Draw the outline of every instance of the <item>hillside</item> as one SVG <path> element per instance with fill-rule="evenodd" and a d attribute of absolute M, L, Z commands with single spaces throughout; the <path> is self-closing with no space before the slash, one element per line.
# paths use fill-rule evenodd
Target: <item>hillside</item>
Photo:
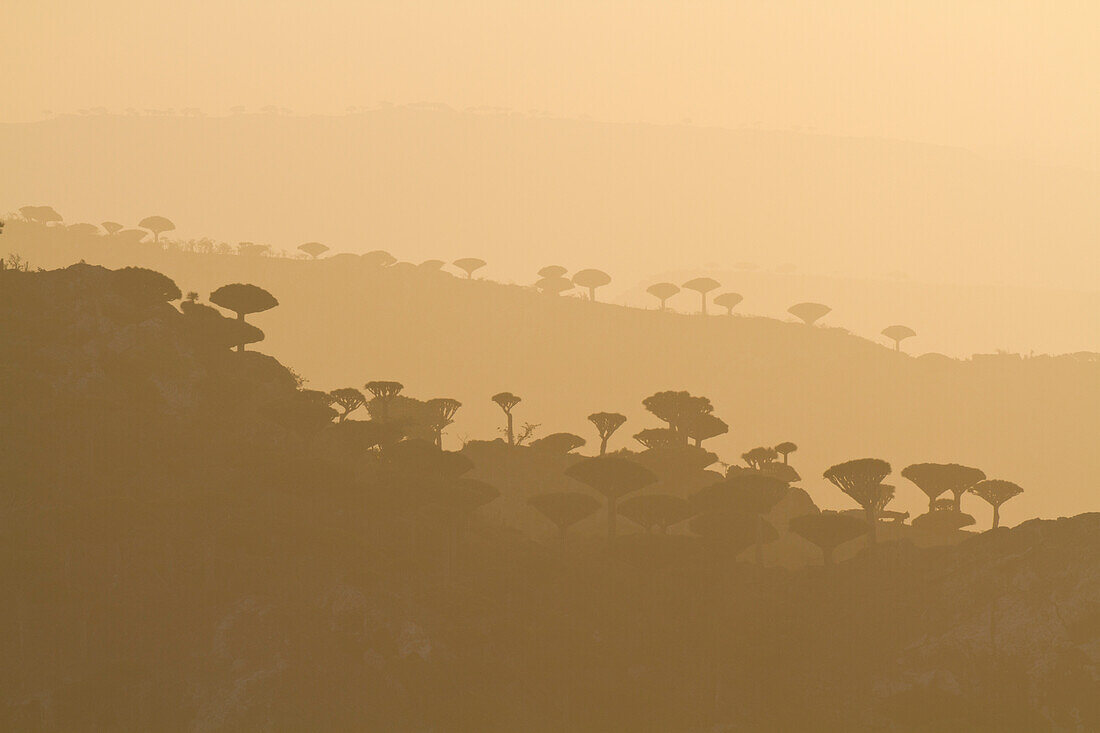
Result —
<path fill-rule="evenodd" d="M 787 570 L 744 563 L 694 536 L 628 533 L 612 547 L 539 542 L 491 521 L 492 496 L 477 510 L 453 493 L 472 469 L 485 469 L 492 451 L 518 459 L 532 451 L 482 445 L 470 458 L 405 439 L 366 449 L 330 439 L 374 422 L 332 423 L 335 411 L 319 408 L 287 369 L 261 352 L 231 353 L 238 325 L 195 303 L 176 310 L 177 286 L 155 272 L 76 265 L 52 272 L 0 271 L 0 321 L 6 350 L 0 374 L 0 472 L 5 478 L 0 526 L 0 626 L 0 727 L 12 730 L 357 730 L 598 731 L 621 725 L 640 730 L 870 730 L 1067 731 L 1100 727 L 1095 676 L 1100 590 L 1100 514 L 1032 521 L 927 550 L 889 540 L 834 566 Z M 446 285 L 493 293 L 498 285 L 439 280 Z M 382 291 L 400 269 L 364 280 Z M 819 339 L 859 342 L 824 330 Z M 794 338 L 810 352 L 816 339 Z"/>
<path fill-rule="evenodd" d="M 764 318 L 684 315 L 640 310 L 572 298 L 544 296 L 526 287 L 459 278 L 402 265 L 381 269 L 349 254 L 317 262 L 162 251 L 144 244 L 121 250 L 99 238 L 67 240 L 63 229 L 51 234 L 24 254 L 33 258 L 36 252 L 116 266 L 134 264 L 156 268 L 202 296 L 228 282 L 252 282 L 274 293 L 282 305 L 251 319 L 267 333 L 261 348 L 306 377 L 311 387 L 328 390 L 376 379 L 398 379 L 416 398 L 451 397 L 464 404 L 443 440 L 451 448 L 464 439 L 495 437 L 504 417 L 488 397 L 506 389 L 523 397 L 516 420 L 540 424 L 537 435 L 567 431 L 595 438 L 585 416 L 596 411 L 618 411 L 630 418 L 611 447 L 631 446 L 630 435 L 659 423 L 641 408 L 641 399 L 660 390 L 681 389 L 708 396 L 731 429 L 706 445 L 729 463 L 751 447 L 791 440 L 800 445 L 795 459 L 806 489 L 820 506 L 847 507 L 846 498 L 819 478 L 826 467 L 851 458 L 877 456 L 892 462 L 899 491 L 894 507 L 920 514 L 925 497 L 896 473 L 907 464 L 925 461 L 965 463 L 1021 484 L 1027 491 L 1006 508 L 1006 523 L 1033 516 L 1057 517 L 1092 509 L 1092 477 L 1100 472 L 1100 455 L 1092 447 L 1100 427 L 1100 364 L 1083 357 L 989 357 L 966 362 L 933 357 L 915 358 L 833 328 L 816 328 Z M 14 221 L 4 235 L 7 246 L 20 249 L 20 224 Z M 972 511 L 981 526 L 988 524 L 988 507 L 975 503 Z"/>

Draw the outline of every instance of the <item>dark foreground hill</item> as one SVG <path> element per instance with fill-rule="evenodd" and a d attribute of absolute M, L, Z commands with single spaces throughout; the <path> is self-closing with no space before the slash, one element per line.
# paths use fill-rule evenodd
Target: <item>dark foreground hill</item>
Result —
<path fill-rule="evenodd" d="M 1031 522 L 923 551 L 904 541 L 883 543 L 827 570 L 815 565 L 791 571 L 739 563 L 688 535 L 629 535 L 615 547 L 544 545 L 488 520 L 493 501 L 477 512 L 453 476 L 478 468 L 471 459 L 414 441 L 373 438 L 365 420 L 349 432 L 277 361 L 257 353 L 230 353 L 237 326 L 200 306 L 177 311 L 175 284 L 153 273 L 79 266 L 49 273 L 0 272 L 0 329 L 4 335 L 0 399 L 0 499 L 0 727 L 15 730 L 653 730 L 993 731 L 1092 730 L 1100 726 L 1096 676 L 1100 627 L 1100 514 Z"/>
<path fill-rule="evenodd" d="M 899 489 L 894 508 L 919 513 L 925 496 L 895 474 L 915 462 L 955 462 L 980 467 L 990 476 L 1013 480 L 1027 490 L 1005 510 L 1008 524 L 1030 516 L 1059 516 L 1089 510 L 1100 457 L 1093 444 L 1100 429 L 1100 363 L 1091 355 L 1024 358 L 1008 354 L 962 361 L 933 356 L 915 358 L 832 327 L 817 328 L 765 318 L 686 315 L 638 310 L 573 298 L 545 296 L 528 287 L 465 279 L 403 263 L 385 269 L 349 253 L 314 262 L 274 258 L 164 251 L 145 242 L 127 246 L 109 239 L 11 221 L 4 236 L 5 245 L 44 265 L 81 259 L 110 266 L 141 265 L 167 273 L 184 291 L 197 290 L 203 301 L 215 287 L 232 282 L 252 282 L 272 292 L 282 305 L 251 319 L 267 334 L 262 348 L 309 379 L 310 386 L 326 390 L 382 379 L 399 380 L 412 397 L 450 397 L 464 403 L 443 438 L 449 448 L 468 438 L 495 437 L 504 417 L 489 397 L 506 389 L 522 397 L 515 420 L 539 425 L 535 437 L 565 430 L 596 441 L 586 416 L 597 411 L 619 412 L 629 417 L 610 447 L 636 446 L 629 436 L 659 424 L 640 403 L 659 390 L 684 389 L 709 397 L 730 431 L 707 442 L 707 447 L 732 464 L 749 448 L 789 440 L 798 444 L 797 465 L 813 498 L 823 506 L 848 506 L 846 498 L 819 478 L 826 467 L 853 457 L 876 456 L 891 461 Z M 981 526 L 988 523 L 988 507 L 972 506 Z"/>

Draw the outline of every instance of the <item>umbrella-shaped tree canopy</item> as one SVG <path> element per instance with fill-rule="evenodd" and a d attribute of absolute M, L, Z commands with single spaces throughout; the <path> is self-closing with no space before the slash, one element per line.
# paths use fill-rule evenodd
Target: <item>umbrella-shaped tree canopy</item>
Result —
<path fill-rule="evenodd" d="M 586 459 L 571 466 L 565 471 L 566 475 L 590 487 L 608 498 L 617 498 L 642 488 L 656 481 L 657 477 L 649 470 L 635 462 L 613 455 L 606 455 Z"/>
<path fill-rule="evenodd" d="M 826 511 L 819 513 L 813 513 L 791 518 L 788 522 L 788 529 L 822 549 L 826 564 L 831 563 L 832 552 L 838 546 L 866 534 L 870 528 L 863 518 L 831 511 Z"/>
<path fill-rule="evenodd" d="M 159 242 L 159 237 L 162 233 L 175 230 L 175 224 L 165 217 L 161 216 L 150 216 L 143 219 L 139 222 L 138 226 L 148 230 L 153 233 L 155 242 Z"/>
<path fill-rule="evenodd" d="M 329 247 L 319 242 L 307 242 L 298 246 L 298 249 L 304 253 L 315 259 L 329 250 Z"/>
<path fill-rule="evenodd" d="M 120 294 L 133 301 L 145 304 L 149 304 L 179 300 L 183 295 L 174 281 L 161 273 L 146 268 L 136 267 L 125 267 L 112 273 L 112 278 Z"/>
<path fill-rule="evenodd" d="M 699 293 L 701 297 L 701 313 L 706 314 L 707 310 L 706 306 L 707 302 L 707 293 L 721 286 L 721 284 L 712 278 L 704 277 L 700 277 L 685 282 L 682 287 L 686 289 L 695 291 Z"/>
<path fill-rule="evenodd" d="M 732 310 L 743 301 L 743 296 L 737 293 L 731 292 L 726 292 L 715 297 L 713 302 L 718 306 L 726 308 L 728 314 L 732 315 Z"/>
<path fill-rule="evenodd" d="M 538 276 L 541 278 L 563 278 L 568 271 L 565 267 L 558 265 L 549 265 L 538 270 Z"/>
<path fill-rule="evenodd" d="M 767 513 L 786 496 L 790 487 L 785 481 L 757 473 L 743 473 L 732 475 L 695 493 L 691 498 L 691 503 L 698 512 L 707 512 L 732 510 L 754 515 Z"/>
<path fill-rule="evenodd" d="M 817 321 L 826 315 L 831 312 L 831 308 L 823 304 L 810 302 L 806 302 L 792 305 L 787 311 L 808 325 L 812 325 Z"/>
<path fill-rule="evenodd" d="M 397 262 L 396 258 L 388 252 L 383 250 L 375 250 L 363 254 L 360 258 L 363 263 L 370 267 L 374 267 L 378 268 L 391 266 Z"/>
<path fill-rule="evenodd" d="M 602 271 L 594 269 L 584 269 L 574 274 L 571 281 L 576 285 L 588 289 L 590 300 L 595 301 L 595 290 L 608 284 L 611 282 L 611 277 L 606 273 Z"/>
<path fill-rule="evenodd" d="M 568 453 L 583 446 L 586 442 L 584 438 L 574 434 L 566 432 L 557 432 L 531 442 L 530 447 L 537 450 L 542 450 L 554 453 L 563 454 Z"/>
<path fill-rule="evenodd" d="M 985 478 L 985 474 L 979 469 L 957 464 L 920 463 L 907 466 L 901 471 L 901 475 L 922 490 L 929 498 L 930 506 L 941 495 L 948 492 L 957 497 Z"/>
<path fill-rule="evenodd" d="M 238 318 L 243 319 L 245 315 L 266 311 L 277 306 L 278 302 L 271 294 L 262 288 L 251 284 L 236 283 L 223 286 L 212 292 L 209 299 L 213 303 L 237 314 Z"/>
<path fill-rule="evenodd" d="M 557 295 L 572 289 L 575 284 L 570 280 L 563 277 L 544 277 L 535 284 L 536 289 L 546 294 Z"/>
<path fill-rule="evenodd" d="M 703 537 L 704 543 L 713 551 L 727 555 L 736 555 L 755 543 L 766 544 L 778 539 L 778 532 L 768 523 L 761 520 L 758 516 L 731 509 L 702 512 L 690 520 L 689 526 L 692 532 Z"/>
<path fill-rule="evenodd" d="M 579 492 L 550 492 L 532 496 L 527 502 L 545 516 L 563 532 L 574 524 L 596 513 L 600 507 L 600 502 L 592 496 Z"/>
<path fill-rule="evenodd" d="M 664 309 L 668 299 L 680 292 L 680 288 L 675 284 L 667 282 L 662 282 L 651 285 L 647 288 L 646 292 L 659 300 L 661 304 L 661 309 Z"/>
<path fill-rule="evenodd" d="M 951 507 L 944 509 L 934 509 L 913 519 L 912 527 L 925 532 L 939 534 L 952 532 L 975 524 L 975 519 L 971 515 L 956 511 Z"/>
<path fill-rule="evenodd" d="M 902 340 L 916 336 L 916 332 L 904 325 L 893 325 L 884 329 L 881 334 L 894 342 L 896 351 L 900 351 L 900 343 Z"/>
<path fill-rule="evenodd" d="M 601 455 L 605 454 L 608 440 L 614 433 L 620 427 L 625 423 L 626 417 L 619 413 L 600 412 L 591 414 L 586 418 L 595 425 L 601 440 L 600 453 Z"/>
<path fill-rule="evenodd" d="M 471 257 L 466 258 L 461 258 L 453 262 L 454 265 L 466 273 L 467 278 L 472 278 L 473 272 L 486 266 L 487 263 L 482 259 Z"/>

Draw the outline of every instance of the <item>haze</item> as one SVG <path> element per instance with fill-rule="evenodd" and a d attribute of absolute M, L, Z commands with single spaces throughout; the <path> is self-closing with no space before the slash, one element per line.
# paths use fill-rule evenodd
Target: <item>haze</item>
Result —
<path fill-rule="evenodd" d="M 828 134 L 885 137 L 963 147 L 1005 156 L 1096 169 L 1100 155 L 1100 44 L 1096 43 L 1100 6 L 1093 2 L 908 2 L 865 0 L 822 3 L 701 1 L 693 3 L 487 0 L 479 3 L 394 2 L 232 2 L 188 4 L 124 0 L 84 3 L 44 0 L 7 4 L 0 63 L 7 71 L 0 121 L 40 119 L 44 110 L 198 108 L 214 114 L 238 105 L 287 107 L 302 113 L 343 111 L 347 106 L 431 100 L 458 107 L 486 105 L 626 122 L 683 122 L 731 127 L 802 128 Z"/>

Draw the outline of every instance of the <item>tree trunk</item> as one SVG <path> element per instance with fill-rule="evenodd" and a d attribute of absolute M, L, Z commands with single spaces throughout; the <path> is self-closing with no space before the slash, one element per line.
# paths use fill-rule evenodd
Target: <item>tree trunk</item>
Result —
<path fill-rule="evenodd" d="M 789 454 L 785 453 L 784 452 L 783 457 L 784 465 L 789 465 L 788 460 Z"/>
<path fill-rule="evenodd" d="M 866 518 L 869 525 L 868 539 L 870 545 L 875 545 L 877 542 L 877 520 L 876 513 L 870 508 L 866 508 L 865 511 Z"/>
<path fill-rule="evenodd" d="M 616 497 L 608 497 L 607 502 L 607 522 L 608 540 L 609 550 L 613 545 L 616 532 Z"/>
<path fill-rule="evenodd" d="M 701 292 L 701 314 L 706 315 L 707 313 L 707 297 L 705 292 Z"/>
<path fill-rule="evenodd" d="M 509 445 L 514 445 L 513 418 L 511 412 L 506 412 L 507 424 L 507 437 Z"/>
<path fill-rule="evenodd" d="M 763 557 L 762 553 L 763 539 L 763 528 L 764 519 L 762 514 L 757 514 L 756 532 L 755 555 L 756 562 L 758 566 L 763 567 Z"/>
<path fill-rule="evenodd" d="M 961 496 L 963 492 L 953 492 L 954 506 L 954 511 L 958 512 L 961 511 Z"/>
<path fill-rule="evenodd" d="M 606 436 L 601 436 L 600 455 L 602 456 L 606 454 L 607 442 L 608 444 L 609 435 L 604 435 Z"/>
<path fill-rule="evenodd" d="M 595 294 L 595 287 L 590 287 L 589 290 L 590 301 L 594 303 L 596 299 Z"/>
<path fill-rule="evenodd" d="M 245 322 L 244 313 L 239 311 L 237 314 L 237 320 L 243 323 Z M 240 341 L 235 349 L 239 353 L 243 351 L 244 345 L 243 341 Z"/>
<path fill-rule="evenodd" d="M 900 340 L 895 340 L 895 351 L 898 352 L 900 351 Z"/>
<path fill-rule="evenodd" d="M 999 527 L 999 505 L 993 505 L 993 519 L 992 528 L 995 529 Z"/>

